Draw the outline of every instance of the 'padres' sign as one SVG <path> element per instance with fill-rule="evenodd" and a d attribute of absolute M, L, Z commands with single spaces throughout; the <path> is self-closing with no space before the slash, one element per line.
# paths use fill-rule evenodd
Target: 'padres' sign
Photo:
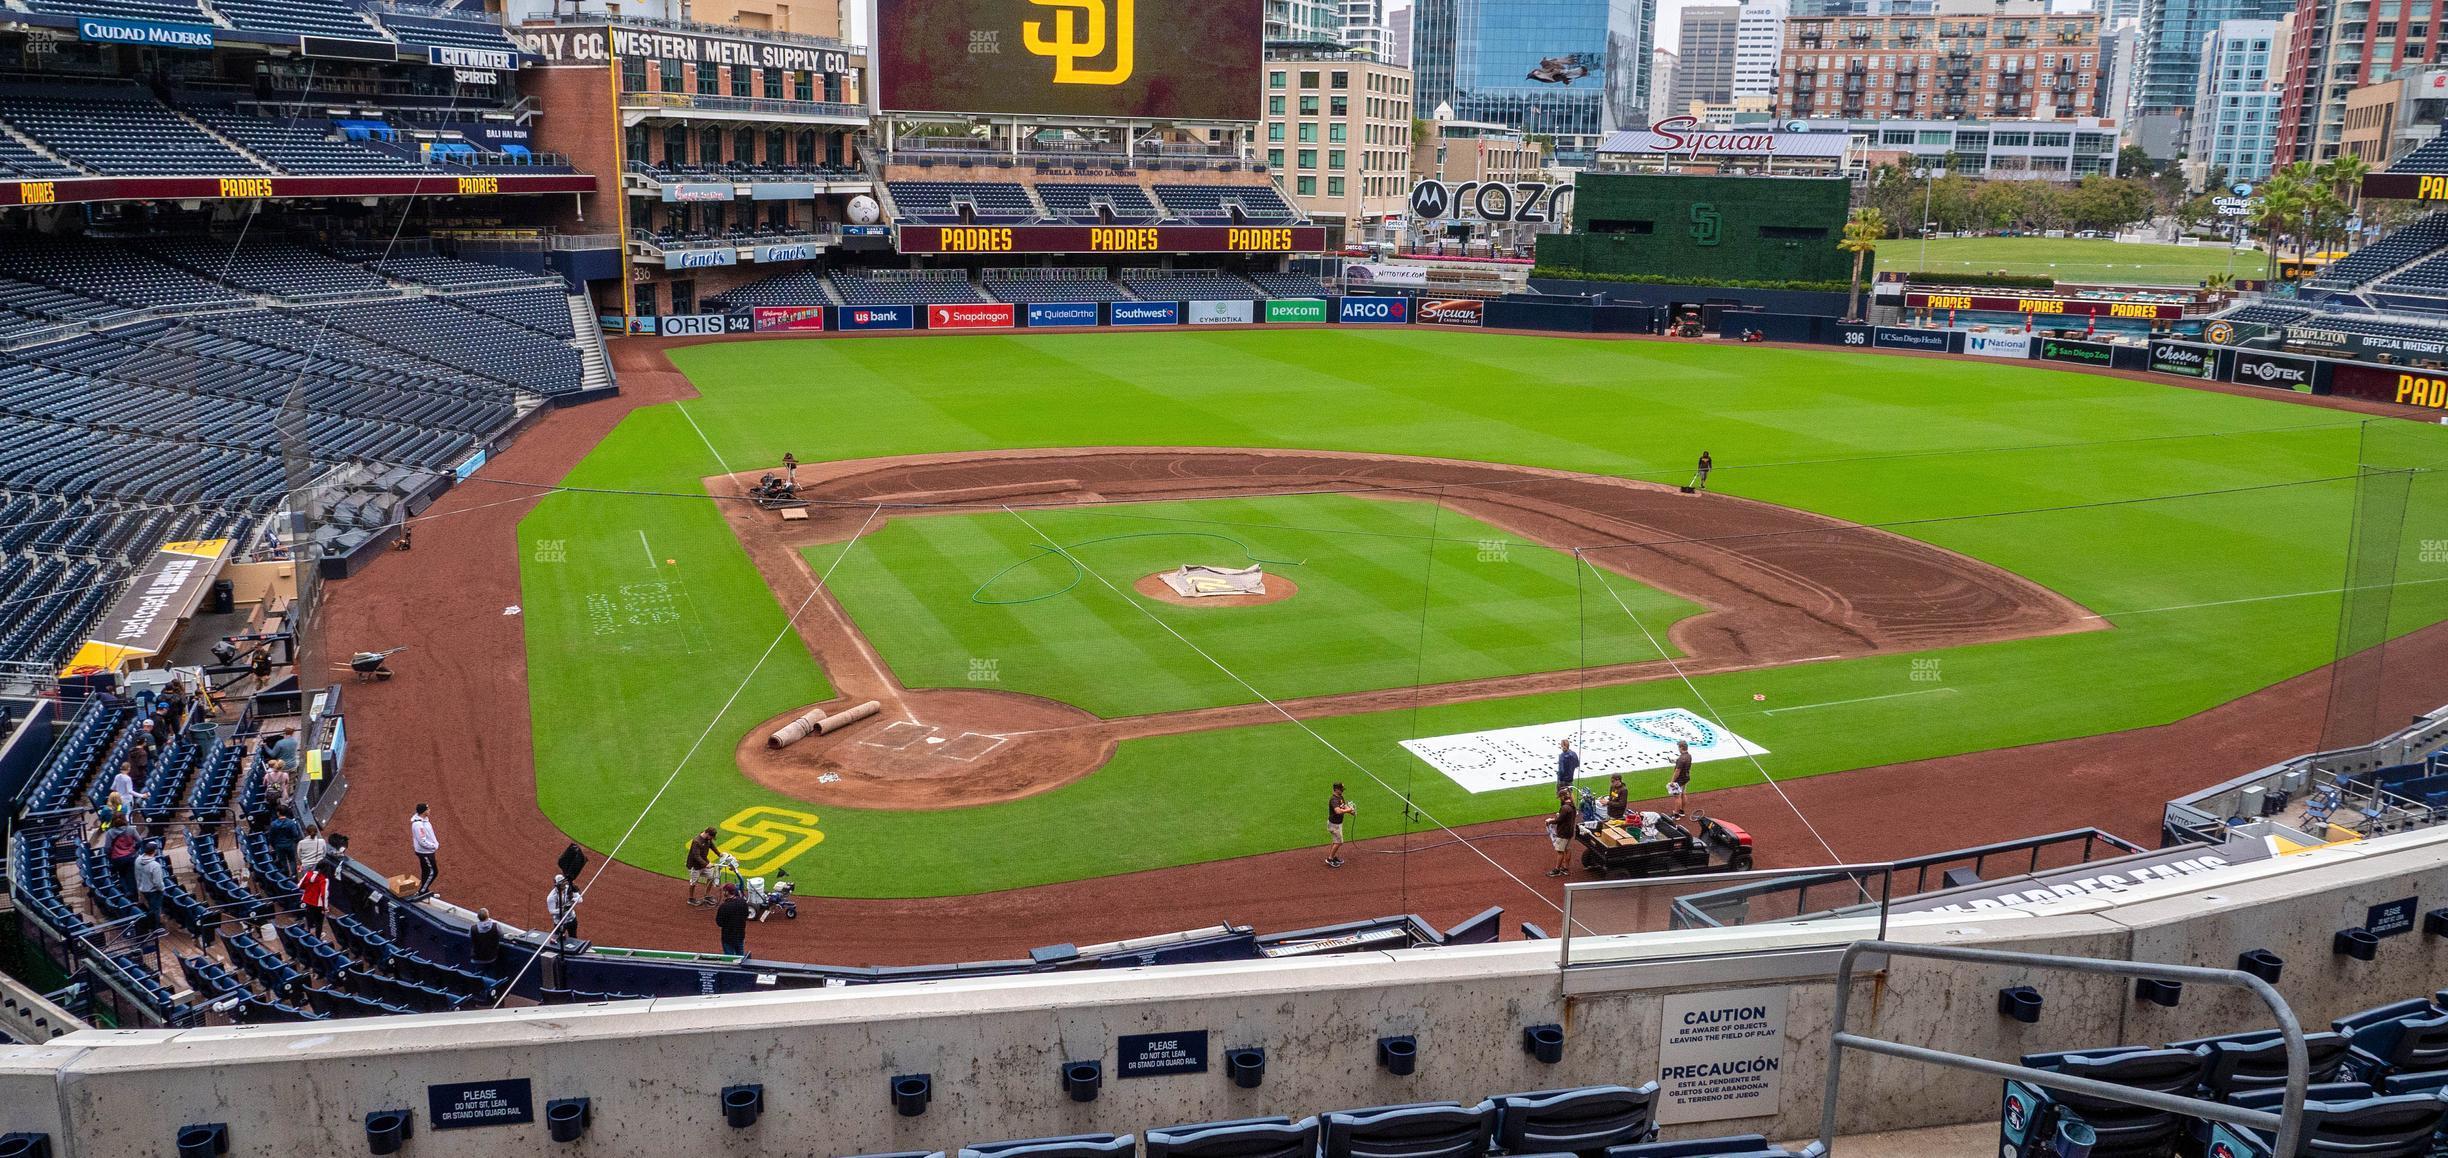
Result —
<path fill-rule="evenodd" d="M 1128 79 L 1132 72 L 1134 45 L 1133 0 L 1029 0 L 1033 4 L 1053 9 L 1055 34 L 1050 39 L 1045 33 L 1047 21 L 1031 21 L 1023 24 L 1023 44 L 1029 52 L 1055 60 L 1053 84 L 1116 85 Z M 1082 67 L 1079 62 L 1104 56 L 1110 39 L 1114 57 L 1112 67 L 1100 69 Z"/>

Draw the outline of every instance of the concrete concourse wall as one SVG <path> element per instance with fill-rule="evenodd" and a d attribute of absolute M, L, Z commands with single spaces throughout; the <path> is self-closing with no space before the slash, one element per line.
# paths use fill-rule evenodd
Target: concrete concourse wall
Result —
<path fill-rule="evenodd" d="M 419 1119 L 407 1155 L 862 1153 L 953 1148 L 978 1141 L 1452 1098 L 1607 1082 L 1642 1083 L 1655 1074 L 1663 999 L 1684 992 L 1783 984 L 1790 994 L 1777 1114 L 1670 1129 L 1675 1136 L 1757 1131 L 1787 1138 L 1816 1132 L 1834 985 L 1826 953 L 1747 953 L 1746 946 L 1807 934 L 1807 927 L 1757 927 L 1575 942 L 1575 957 L 1608 963 L 1559 971 L 1556 942 L 1524 942 L 1278 963 L 1240 963 L 277 1026 L 77 1033 L 42 1046 L 0 1047 L 0 1131 L 41 1130 L 69 1158 L 164 1155 L 182 1124 L 227 1122 L 233 1154 L 363 1154 L 365 1113 L 408 1106 Z M 2433 991 L 2448 974 L 2448 946 L 2419 932 L 2386 940 L 2374 963 L 2332 958 L 2329 937 L 2384 900 L 2448 897 L 2448 831 L 2308 852 L 2049 907 L 1896 918 L 1895 940 L 2224 966 L 2244 949 L 2271 948 L 2288 960 L 2279 988 L 2311 1029 L 2343 1013 Z M 1982 1056 L 2184 1038 L 2268 1024 L 2248 999 L 2188 989 L 2178 1009 L 2140 1006 L 2119 980 L 1896 958 L 1857 980 L 1852 1029 Z M 1848 1057 L 1838 1123 L 1844 1133 L 1988 1120 L 1997 1112 L 1994 1080 L 1860 1055 Z M 594 1128 L 576 1145 L 552 1148 L 541 1124 L 434 1131 L 425 1119 L 426 1085 L 531 1078 L 535 1099 L 593 1098 Z M 1117 1035 L 1210 1030 L 1210 1073 L 1129 1080 L 1113 1077 Z M 748 1130 L 727 1128 L 715 1103 L 723 1085 L 762 1082 L 768 1111 Z M 891 1074 L 931 1073 L 935 1100 L 923 1117 L 896 1117 L 885 1094 Z M 1101 1058 L 1109 1075 L 1098 1101 L 1074 1104 L 1057 1087 L 1058 1064 Z M 2048 1000 L 2040 1023 L 2023 1026 L 1995 1014 L 1998 987 L 2033 983 Z M 1269 1066 L 1260 1089 L 1236 1089 L 1221 1073 L 1224 1049 L 1264 1046 Z M 1519 1048 L 1522 1027 L 1551 1021 L 1567 1029 L 1563 1062 L 1543 1066 Z M 1374 1064 L 1377 1037 L 1416 1034 L 1419 1072 L 1397 1079 Z"/>

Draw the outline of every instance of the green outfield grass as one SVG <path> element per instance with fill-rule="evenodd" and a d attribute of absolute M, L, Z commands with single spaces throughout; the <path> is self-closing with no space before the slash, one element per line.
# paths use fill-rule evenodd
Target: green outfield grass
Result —
<path fill-rule="evenodd" d="M 2257 250 L 2231 253 L 2225 245 L 2187 246 L 2121 242 L 2107 239 L 1978 237 L 1966 238 L 1897 239 L 1882 243 L 1877 255 L 1880 269 L 1953 273 L 2005 273 L 2048 276 L 2066 282 L 2194 286 L 2213 275 L 2232 273 L 2239 281 L 2268 278 L 2267 255 Z"/>
<path fill-rule="evenodd" d="M 898 519 L 851 549 L 832 579 L 838 597 L 907 686 L 977 686 L 977 660 L 990 662 L 996 689 L 1055 698 L 1108 718 L 1257 701 L 1235 674 L 1275 700 L 1572 668 L 1659 659 L 1667 628 L 1701 608 L 1625 579 L 1615 585 L 1643 622 L 1635 626 L 1622 613 L 1598 590 L 1581 581 L 1572 555 L 1517 542 L 1498 530 L 1422 501 L 1373 501 L 1333 494 Z M 1234 567 L 1256 562 L 1298 586 L 1295 599 L 1267 605 L 1182 607 L 1126 594 L 1135 579 L 1191 562 Z M 828 545 L 807 551 L 812 567 L 825 569 L 842 549 Z M 1220 661 L 1183 664 L 1184 637 Z M 1599 630 L 1584 638 L 1585 617 Z"/>
<path fill-rule="evenodd" d="M 791 866 L 810 891 L 849 896 L 954 895 L 1317 844 L 1325 781 L 1351 783 L 1366 836 L 1399 831 L 1399 792 L 1451 825 L 1536 813 L 1542 789 L 1468 794 L 1394 744 L 1406 738 L 1677 705 L 1702 711 L 1767 749 L 1763 769 L 1785 778 L 2164 723 L 2319 666 L 2333 657 L 2362 446 L 2360 421 L 2333 411 L 2033 367 L 1712 344 L 1582 341 L 1408 329 L 1307 330 L 715 343 L 674 351 L 704 398 L 634 412 L 569 477 L 573 486 L 696 495 L 700 476 L 779 461 L 1021 447 L 1206 445 L 1413 453 L 1682 482 L 1699 447 L 1716 453 L 1718 490 L 1891 528 L 2021 573 L 2107 616 L 2114 629 L 2015 642 L 1352 717 L 1128 742 L 1100 773 L 1053 792 L 963 814 L 994 841 L 940 841 L 945 815 L 796 807 L 737 774 L 731 747 L 759 721 L 831 693 L 795 638 L 772 647 L 785 616 L 710 503 L 658 494 L 559 493 L 521 523 L 523 597 L 541 806 L 580 841 L 607 849 L 672 778 L 621 858 L 668 874 L 689 831 L 759 805 L 816 811 L 824 840 Z M 1318 567 L 1319 591 L 1273 608 L 1161 610 L 1254 683 L 1393 687 L 1425 671 L 1547 666 L 1537 646 L 1504 647 L 1503 624 L 1544 635 L 1575 619 L 1621 646 L 1638 633 L 1611 601 L 1564 596 L 1564 572 L 1543 565 L 1447 600 L 1406 573 L 1471 578 L 1471 559 L 1427 561 L 1417 542 L 1385 551 L 1333 549 L 1349 527 L 1295 532 L 1351 502 L 1182 503 L 1183 526 L 1262 524 L 1251 549 Z M 1231 698 L 1206 659 L 1129 623 L 1131 605 L 1069 596 L 1014 608 L 963 604 L 993 568 L 1024 562 L 991 590 L 1060 587 L 1069 572 L 1027 560 L 1033 537 L 983 516 L 895 520 L 852 549 L 809 556 L 912 683 L 958 683 L 974 650 L 996 649 L 1006 679 L 1117 711 Z M 2403 515 L 2403 594 L 2384 619 L 2398 631 L 2448 617 L 2448 548 L 2416 549 L 2420 528 L 2448 525 L 2448 493 L 2423 475 L 2381 506 Z M 1195 558 L 1165 539 L 1083 547 L 1092 568 L 1136 575 Z M 2399 461 L 2448 459 L 2448 432 L 2400 423 L 2389 453 Z M 1109 513 L 1069 512 L 1046 536 L 1070 544 L 1112 533 Z M 1428 505 L 1379 503 L 1364 530 L 1417 526 Z M 1758 782 L 1747 761 L 1701 764 L 1701 788 Z M 1644 619 L 1679 614 L 1669 599 L 1610 576 Z M 1417 616 L 1401 612 L 1404 591 L 1432 608 L 1424 658 Z M 1355 623 L 1291 618 L 1333 600 Z M 1035 670 L 1078 654 L 1075 672 Z"/>

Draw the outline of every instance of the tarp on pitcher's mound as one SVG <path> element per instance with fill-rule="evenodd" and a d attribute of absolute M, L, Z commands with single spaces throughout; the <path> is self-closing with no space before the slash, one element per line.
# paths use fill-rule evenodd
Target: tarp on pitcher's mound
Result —
<path fill-rule="evenodd" d="M 1176 594 L 1186 599 L 1218 596 L 1253 596 L 1266 594 L 1264 573 L 1260 564 L 1234 569 L 1212 567 L 1203 565 L 1185 565 L 1159 577 Z"/>

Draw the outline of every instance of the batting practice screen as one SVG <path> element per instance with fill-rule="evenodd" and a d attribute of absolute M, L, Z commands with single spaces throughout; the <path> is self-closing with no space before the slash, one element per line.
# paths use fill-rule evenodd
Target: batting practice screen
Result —
<path fill-rule="evenodd" d="M 1678 270 L 1706 270 L 1711 279 L 1733 282 L 1838 282 L 1850 277 L 1852 257 L 1836 247 L 1849 214 L 1850 184 L 1847 179 L 1593 173 L 1582 173 L 1575 187 L 1571 234 L 1539 236 L 1536 261 L 1541 270 L 1563 278 L 1574 274 L 1650 274 Z"/>
<path fill-rule="evenodd" d="M 1262 12 L 1260 0 L 878 0 L 875 57 L 880 109 L 892 111 L 1219 121 L 1256 121 L 1261 93 Z"/>

